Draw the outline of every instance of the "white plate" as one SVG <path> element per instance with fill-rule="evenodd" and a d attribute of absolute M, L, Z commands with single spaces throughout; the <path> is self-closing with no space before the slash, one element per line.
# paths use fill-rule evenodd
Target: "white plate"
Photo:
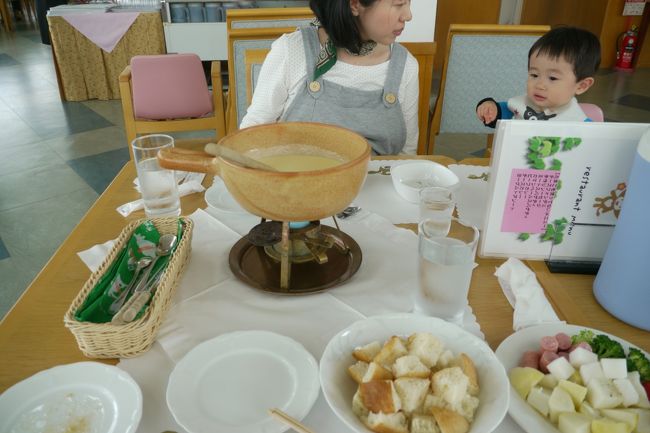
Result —
<path fill-rule="evenodd" d="M 204 198 L 207 204 L 212 207 L 219 210 L 232 213 L 247 213 L 247 211 L 240 206 L 227 189 L 224 183 L 220 178 L 215 176 L 212 186 L 205 191 Z"/>
<path fill-rule="evenodd" d="M 596 329 L 580 326 L 559 323 L 557 324 L 546 324 L 525 328 L 511 335 L 500 344 L 496 351 L 497 356 L 507 371 L 519 365 L 521 357 L 525 351 L 538 349 L 542 336 L 554 335 L 561 332 L 571 336 L 577 334 L 582 330 L 591 330 L 597 334 L 604 334 L 621 343 L 627 353 L 630 346 L 637 347 L 615 336 Z M 555 428 L 551 422 L 536 411 L 523 400 L 516 391 L 512 388 L 509 413 L 516 422 L 526 431 L 532 433 L 559 433 L 559 430 Z"/>
<path fill-rule="evenodd" d="M 394 335 L 407 336 L 415 332 L 429 332 L 442 340 L 447 348 L 457 355 L 464 351 L 474 362 L 478 373 L 480 390 L 479 397 L 480 403 L 470 429 L 471 433 L 489 433 L 499 425 L 507 412 L 509 396 L 509 384 L 504 368 L 486 343 L 458 326 L 434 317 L 422 316 L 410 314 L 395 314 L 368 318 L 354 323 L 333 337 L 327 345 L 320 362 L 320 375 L 321 385 L 328 404 L 341 420 L 356 432 L 371 433 L 352 411 L 352 399 L 358 385 L 348 376 L 347 368 L 355 362 L 352 356 L 353 349 L 377 340 L 382 343 Z"/>
<path fill-rule="evenodd" d="M 56 367 L 42 371 L 16 384 L 0 395 L 0 431 L 8 433 L 18 432 L 69 431 L 81 431 L 91 433 L 131 433 L 136 430 L 142 416 L 142 395 L 139 387 L 129 374 L 113 366 L 95 362 L 81 362 Z"/>
<path fill-rule="evenodd" d="M 312 355 L 297 342 L 285 336 L 265 331 L 242 331 L 222 335 L 202 343 L 189 352 L 176 366 L 170 375 L 167 391 L 167 404 L 176 421 L 190 433 L 200 433 L 221 431 L 231 433 L 281 433 L 289 428 L 271 418 L 266 411 L 271 408 L 278 408 L 299 420 L 305 417 L 315 402 L 319 392 L 318 367 Z"/>

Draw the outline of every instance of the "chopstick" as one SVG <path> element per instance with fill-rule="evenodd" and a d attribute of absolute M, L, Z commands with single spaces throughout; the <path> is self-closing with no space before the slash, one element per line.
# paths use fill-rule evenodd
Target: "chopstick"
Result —
<path fill-rule="evenodd" d="M 273 408 L 268 410 L 269 415 L 279 421 L 289 426 L 299 433 L 315 433 L 315 432 L 277 408 Z"/>

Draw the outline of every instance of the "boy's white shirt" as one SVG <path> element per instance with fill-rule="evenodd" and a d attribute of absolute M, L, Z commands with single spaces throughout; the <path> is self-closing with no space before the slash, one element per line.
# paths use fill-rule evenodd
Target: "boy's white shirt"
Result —
<path fill-rule="evenodd" d="M 588 117 L 581 108 L 576 98 L 574 96 L 569 103 L 563 106 L 553 109 L 544 109 L 543 114 L 547 116 L 554 116 L 547 119 L 528 119 L 531 120 L 568 121 L 585 121 Z M 527 108 L 532 108 L 534 111 L 534 104 L 525 94 L 511 98 L 507 102 L 507 106 L 513 114 L 513 119 L 524 119 L 524 114 Z"/>

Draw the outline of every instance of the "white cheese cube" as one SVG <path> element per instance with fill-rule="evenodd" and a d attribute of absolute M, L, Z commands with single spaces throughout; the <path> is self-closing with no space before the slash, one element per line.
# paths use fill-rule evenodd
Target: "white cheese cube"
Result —
<path fill-rule="evenodd" d="M 544 416 L 547 417 L 549 413 L 549 401 L 551 393 L 547 390 L 541 387 L 535 387 L 528 393 L 527 401 L 530 405 Z"/>
<path fill-rule="evenodd" d="M 547 365 L 548 371 L 559 380 L 565 380 L 572 376 L 575 371 L 574 367 L 564 357 L 560 356 Z"/>
<path fill-rule="evenodd" d="M 582 365 L 579 369 L 583 384 L 587 385 L 592 379 L 597 378 L 605 378 L 600 362 L 594 362 L 592 363 Z"/>
<path fill-rule="evenodd" d="M 605 377 L 612 379 L 622 379 L 627 377 L 627 362 L 625 358 L 604 358 L 600 360 L 600 361 Z"/>
<path fill-rule="evenodd" d="M 629 406 L 636 405 L 639 401 L 639 395 L 629 379 L 625 378 L 626 379 L 614 379 L 613 382 L 615 386 L 621 394 L 623 398 L 623 405 L 627 407 Z"/>
<path fill-rule="evenodd" d="M 569 353 L 569 360 L 572 366 L 579 368 L 580 366 L 598 361 L 598 356 L 595 354 L 581 347 L 578 347 Z"/>
<path fill-rule="evenodd" d="M 605 378 L 594 378 L 587 384 L 588 391 L 587 398 L 592 407 L 599 409 L 614 408 L 622 404 L 623 398 L 621 394 L 611 381 Z"/>
<path fill-rule="evenodd" d="M 650 409 L 650 402 L 644 388 L 641 384 L 639 371 L 633 371 L 628 373 L 627 377 L 633 385 L 639 396 L 639 401 L 637 404 L 638 407 L 643 408 Z"/>
<path fill-rule="evenodd" d="M 559 420 L 558 427 L 561 433 L 591 433 L 591 418 L 585 415 L 579 413 L 571 412 L 565 412 L 560 414 L 558 420 Z"/>

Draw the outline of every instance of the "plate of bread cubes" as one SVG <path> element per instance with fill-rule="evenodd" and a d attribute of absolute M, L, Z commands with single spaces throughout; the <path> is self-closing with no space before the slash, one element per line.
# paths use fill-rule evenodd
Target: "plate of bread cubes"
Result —
<path fill-rule="evenodd" d="M 501 423 L 508 409 L 510 388 L 505 369 L 485 342 L 454 324 L 432 317 L 409 314 L 393 314 L 366 318 L 354 323 L 334 336 L 328 344 L 320 360 L 320 381 L 325 398 L 336 415 L 353 430 L 360 433 L 490 433 Z"/>

